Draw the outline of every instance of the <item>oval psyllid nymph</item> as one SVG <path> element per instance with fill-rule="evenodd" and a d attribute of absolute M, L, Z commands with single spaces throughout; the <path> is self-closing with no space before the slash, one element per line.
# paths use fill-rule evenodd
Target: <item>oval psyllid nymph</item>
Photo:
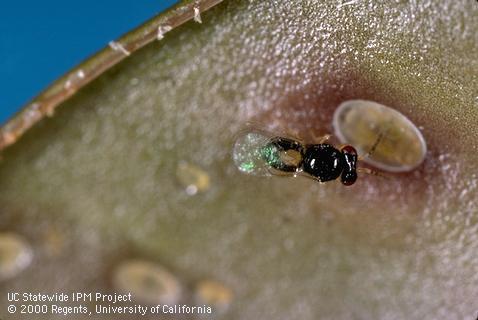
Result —
<path fill-rule="evenodd" d="M 370 155 L 365 157 L 364 161 L 376 167 L 386 171 L 395 172 L 404 172 L 413 170 L 423 162 L 427 150 L 425 141 L 422 134 L 418 129 L 409 119 L 399 112 L 389 107 L 372 101 L 360 100 L 348 100 L 339 105 L 334 114 L 333 125 L 337 138 L 343 143 L 351 144 L 356 148 L 361 156 L 367 155 L 374 145 L 379 141 L 374 151 Z"/>

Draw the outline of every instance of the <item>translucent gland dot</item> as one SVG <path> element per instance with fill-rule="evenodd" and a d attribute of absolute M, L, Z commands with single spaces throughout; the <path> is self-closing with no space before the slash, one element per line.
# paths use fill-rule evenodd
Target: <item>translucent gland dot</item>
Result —
<path fill-rule="evenodd" d="M 233 160 L 236 166 L 241 172 L 253 175 L 264 176 L 270 175 L 270 162 L 279 161 L 275 155 L 277 151 L 272 149 L 274 147 L 269 146 L 270 138 L 267 134 L 259 132 L 248 132 L 240 135 L 236 140 L 233 147 Z"/>
<path fill-rule="evenodd" d="M 176 172 L 177 179 L 184 189 L 188 195 L 194 195 L 199 192 L 203 192 L 207 191 L 211 187 L 210 178 L 207 172 L 195 165 L 185 162 L 181 161 L 178 165 Z"/>
<path fill-rule="evenodd" d="M 20 236 L 12 233 L 4 233 L 0 235 L 0 280 L 6 280 L 14 277 L 30 265 L 33 257 L 33 252 L 29 244 Z"/>
<path fill-rule="evenodd" d="M 153 305 L 160 304 L 174 304 L 178 303 L 181 297 L 181 288 L 179 282 L 174 275 L 161 266 L 151 262 L 138 260 L 130 260 L 123 263 L 116 268 L 113 275 L 113 285 L 119 291 L 126 293 L 131 293 L 133 299 L 137 301 Z"/>
<path fill-rule="evenodd" d="M 205 304 L 210 306 L 215 309 L 213 311 L 225 312 L 228 308 L 233 298 L 233 293 L 231 289 L 227 287 L 223 284 L 214 280 L 203 280 L 197 284 L 195 292 L 195 296 L 198 304 Z"/>
<path fill-rule="evenodd" d="M 425 141 L 421 133 L 415 125 L 401 113 L 389 107 L 372 101 L 360 100 L 350 100 L 341 104 L 335 112 L 333 122 L 335 134 L 342 143 L 351 144 L 356 148 L 360 156 L 365 156 L 364 161 L 383 170 L 393 172 L 404 172 L 412 170 L 423 162 L 427 150 Z"/>

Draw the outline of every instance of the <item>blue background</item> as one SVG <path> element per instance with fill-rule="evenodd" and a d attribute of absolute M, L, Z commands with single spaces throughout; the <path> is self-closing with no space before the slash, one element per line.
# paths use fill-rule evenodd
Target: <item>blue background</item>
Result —
<path fill-rule="evenodd" d="M 175 4 L 179 0 L 140 0 L 134 1 L 100 0 L 67 1 L 63 0 L 35 1 L 9 1 L 5 0 L 0 5 L 0 123 L 3 123 L 31 99 L 38 94 L 52 82 L 86 58 L 105 46 L 111 40 L 115 39 L 146 21 L 167 8 Z"/>

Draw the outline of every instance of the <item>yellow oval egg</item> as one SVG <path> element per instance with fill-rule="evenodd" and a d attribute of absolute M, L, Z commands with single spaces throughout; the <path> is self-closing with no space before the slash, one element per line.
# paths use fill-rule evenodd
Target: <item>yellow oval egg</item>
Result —
<path fill-rule="evenodd" d="M 179 182 L 184 188 L 188 195 L 194 195 L 200 192 L 204 192 L 209 189 L 211 184 L 209 176 L 206 171 L 195 165 L 182 161 L 177 165 L 176 175 Z"/>
<path fill-rule="evenodd" d="M 204 304 L 208 305 L 213 307 L 215 311 L 221 312 L 225 312 L 229 306 L 233 298 L 233 294 L 232 290 L 223 284 L 217 281 L 213 280 L 203 280 L 198 283 L 195 290 L 196 300 L 199 305 Z"/>
<path fill-rule="evenodd" d="M 30 245 L 19 235 L 12 233 L 0 233 L 0 280 L 4 280 L 12 278 L 29 266 L 33 257 L 33 252 Z"/>
<path fill-rule="evenodd" d="M 121 292 L 132 294 L 133 298 L 140 302 L 152 305 L 161 304 L 174 304 L 178 303 L 181 297 L 181 287 L 179 282 L 176 277 L 161 266 L 149 261 L 137 260 L 129 260 L 120 264 L 114 271 L 113 280 L 114 287 Z"/>
<path fill-rule="evenodd" d="M 413 170 L 423 162 L 427 150 L 425 141 L 422 134 L 414 124 L 401 113 L 389 107 L 372 101 L 360 100 L 348 100 L 339 105 L 334 114 L 333 124 L 336 136 L 343 143 L 350 144 L 356 148 L 360 156 L 364 157 L 364 161 L 382 170 L 393 172 L 404 172 Z M 375 144 L 375 149 L 372 153 L 368 154 Z"/>

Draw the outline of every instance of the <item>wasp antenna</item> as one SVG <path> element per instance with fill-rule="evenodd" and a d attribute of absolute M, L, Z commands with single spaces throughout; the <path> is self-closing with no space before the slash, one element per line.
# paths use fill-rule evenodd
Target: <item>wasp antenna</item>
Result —
<path fill-rule="evenodd" d="M 376 140 L 370 149 L 367 153 L 363 158 L 367 158 L 371 156 L 375 151 L 377 147 L 383 138 L 387 130 L 383 131 L 381 131 L 378 136 Z"/>
<path fill-rule="evenodd" d="M 389 129 L 388 127 L 384 129 L 380 131 L 380 132 L 378 135 L 376 140 L 370 149 L 365 156 L 361 157 L 357 157 L 359 158 L 357 159 L 361 161 L 371 156 L 376 150 L 379 144 L 382 140 L 386 133 L 387 133 Z"/>
<path fill-rule="evenodd" d="M 367 174 L 382 177 L 380 178 L 390 179 L 390 177 L 389 176 L 377 171 L 371 169 L 369 168 L 361 167 L 356 169 L 358 173 L 363 173 Z"/>

